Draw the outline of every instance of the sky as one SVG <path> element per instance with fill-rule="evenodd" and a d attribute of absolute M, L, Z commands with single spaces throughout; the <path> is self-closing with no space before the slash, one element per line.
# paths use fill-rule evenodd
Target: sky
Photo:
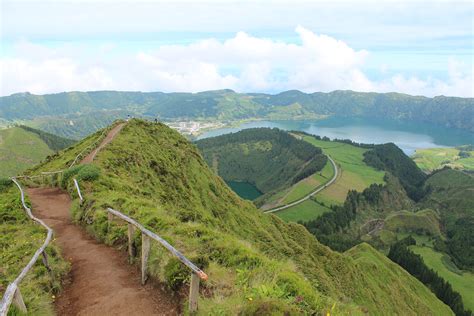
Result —
<path fill-rule="evenodd" d="M 238 92 L 260 92 L 275 93 L 292 89 L 308 92 L 342 90 L 396 92 L 433 97 L 438 95 L 474 97 L 474 2 L 470 1 L 275 1 L 155 1 L 86 0 L 52 1 L 0 0 L 1 39 L 0 64 L 0 96 L 21 92 L 41 94 L 69 91 L 117 90 L 134 91 L 195 92 L 207 90 L 232 89 Z"/>

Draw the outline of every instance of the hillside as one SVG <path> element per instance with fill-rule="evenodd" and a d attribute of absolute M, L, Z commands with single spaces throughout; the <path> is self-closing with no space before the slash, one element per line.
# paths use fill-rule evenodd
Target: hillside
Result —
<path fill-rule="evenodd" d="M 65 148 L 73 144 L 74 141 L 41 131 L 24 126 L 14 127 L 8 129 L 0 130 L 0 177 L 7 177 L 15 175 L 38 163 L 46 157 L 61 149 Z"/>
<path fill-rule="evenodd" d="M 474 145 L 467 145 L 465 146 L 461 146 L 454 148 L 440 148 L 418 149 L 416 151 L 412 158 L 421 170 L 426 172 L 430 172 L 434 170 L 441 169 L 446 166 L 451 168 L 472 171 L 474 171 Z"/>
<path fill-rule="evenodd" d="M 317 92 L 308 94 L 294 90 L 273 95 L 257 93 L 237 93 L 231 90 L 218 90 L 195 93 L 129 92 L 113 91 L 75 92 L 41 95 L 35 95 L 28 93 L 20 93 L 0 98 L 0 119 L 11 122 L 25 121 L 30 125 L 63 136 L 76 139 L 83 137 L 106 125 L 116 118 L 125 118 L 127 114 L 148 117 L 159 117 L 163 120 L 177 120 L 181 119 L 206 120 L 278 119 L 307 119 L 333 115 L 345 117 L 365 117 L 427 122 L 449 127 L 454 127 L 474 131 L 474 102 L 473 98 L 439 97 L 431 98 L 394 93 L 366 93 L 350 91 L 335 91 L 328 93 Z M 60 126 L 53 122 L 59 118 Z"/>
<path fill-rule="evenodd" d="M 247 129 L 239 132 L 201 140 L 195 142 L 208 165 L 220 176 L 226 181 L 234 181 L 247 182 L 256 186 L 258 190 L 265 194 L 257 200 L 257 204 L 261 204 L 272 196 L 321 170 L 326 165 L 327 159 L 322 153 L 320 149 L 305 142 L 297 139 L 286 132 L 276 129 L 259 128 L 255 129 Z"/>
<path fill-rule="evenodd" d="M 370 245 L 352 250 L 359 256 L 377 257 L 375 261 L 358 260 L 355 255 L 337 253 L 322 245 L 299 224 L 286 224 L 276 216 L 262 214 L 252 203 L 242 200 L 208 167 L 196 148 L 177 133 L 164 125 L 132 120 L 122 130 L 113 141 L 98 154 L 94 163 L 99 169 L 100 176 L 96 180 L 82 181 L 83 192 L 86 198 L 85 207 L 72 209 L 74 217 L 99 239 L 113 245 L 123 246 L 126 228 L 116 225 L 109 230 L 104 207 L 111 206 L 128 214 L 162 236 L 195 262 L 199 262 L 209 276 L 209 280 L 203 284 L 205 293 L 200 302 L 200 314 L 293 314 L 304 312 L 311 314 L 341 313 L 350 314 L 397 314 L 412 315 L 421 314 L 448 315 L 452 314 L 448 307 L 440 302 L 428 289 L 397 266 L 385 260 Z M 179 264 L 158 248 L 152 245 L 150 274 L 175 288 L 185 281 L 187 274 L 182 274 Z M 50 161 L 35 168 L 32 172 L 54 169 L 66 165 L 95 139 L 95 134 Z M 386 282 L 394 279 L 393 275 L 397 275 L 397 282 Z"/>

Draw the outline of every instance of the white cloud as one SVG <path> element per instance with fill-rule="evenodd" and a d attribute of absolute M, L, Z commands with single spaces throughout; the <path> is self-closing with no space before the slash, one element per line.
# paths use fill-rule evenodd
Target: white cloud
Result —
<path fill-rule="evenodd" d="M 126 53 L 112 43 L 104 43 L 93 48 L 76 45 L 65 45 L 53 48 L 22 41 L 15 46 L 14 57 L 5 57 L 0 60 L 1 74 L 1 95 L 27 91 L 38 94 L 74 90 L 100 90 L 105 89 L 155 91 L 196 91 L 229 88 L 244 92 L 269 91 L 273 92 L 291 89 L 297 89 L 308 92 L 347 89 L 362 91 L 393 91 L 432 96 L 441 94 L 463 96 L 473 96 L 473 70 L 453 60 L 449 60 L 447 81 L 430 78 L 424 79 L 399 74 L 378 81 L 370 80 L 364 71 L 364 66 L 371 55 L 365 50 L 355 50 L 344 42 L 329 36 L 317 34 L 299 25 L 295 30 L 301 40 L 298 45 L 265 38 L 255 37 L 240 31 L 233 37 L 223 41 L 212 39 L 201 40 L 185 45 L 164 45 L 154 50 Z"/>

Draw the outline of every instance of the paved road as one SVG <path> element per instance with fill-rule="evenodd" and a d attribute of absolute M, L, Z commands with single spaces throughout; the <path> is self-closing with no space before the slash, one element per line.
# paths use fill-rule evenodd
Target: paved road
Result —
<path fill-rule="evenodd" d="M 266 213 L 272 213 L 280 211 L 291 207 L 299 204 L 307 200 L 312 196 L 313 196 L 323 190 L 329 186 L 333 183 L 334 183 L 338 175 L 338 169 L 335 163 L 332 158 L 328 155 L 326 155 L 331 163 L 335 172 L 333 178 L 325 184 L 324 185 L 319 187 L 304 197 L 298 200 L 288 204 L 281 206 L 265 211 L 263 212 Z"/>

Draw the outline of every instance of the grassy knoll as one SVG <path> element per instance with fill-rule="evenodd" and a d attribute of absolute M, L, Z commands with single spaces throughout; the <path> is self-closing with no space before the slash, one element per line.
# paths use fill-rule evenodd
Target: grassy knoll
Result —
<path fill-rule="evenodd" d="M 332 211 L 329 208 L 318 203 L 311 199 L 309 199 L 299 204 L 289 208 L 276 213 L 275 214 L 284 220 L 288 222 L 296 222 L 300 221 L 305 222 L 314 219 L 327 212 Z"/>
<path fill-rule="evenodd" d="M 421 170 L 428 172 L 448 166 L 457 169 L 474 170 L 474 150 L 462 150 L 470 156 L 463 157 L 462 153 L 460 157 L 461 148 L 430 148 L 428 149 L 418 149 L 412 158 Z"/>
<path fill-rule="evenodd" d="M 364 157 L 363 155 L 368 149 L 361 148 L 348 144 L 338 142 L 319 140 L 313 137 L 305 135 L 302 139 L 320 148 L 326 153 L 332 157 L 340 169 L 340 175 L 334 184 L 318 194 L 318 199 L 322 201 L 326 204 L 339 204 L 344 202 L 348 191 L 351 189 L 362 191 L 373 183 L 384 183 L 383 179 L 384 173 L 366 165 L 363 161 Z"/>
<path fill-rule="evenodd" d="M 14 280 L 29 261 L 35 252 L 42 244 L 46 235 L 45 230 L 27 217 L 21 205 L 18 189 L 13 184 L 4 185 L 0 184 L 0 295 L 2 295 L 10 282 Z M 30 315 L 54 315 L 52 304 L 54 300 L 54 296 L 60 288 L 60 281 L 62 276 L 68 269 L 68 264 L 61 258 L 57 246 L 53 243 L 47 249 L 50 264 L 54 273 L 54 282 L 51 278 L 40 258 L 20 284 L 20 289 Z M 19 312 L 12 304 L 11 315 L 15 315 Z"/>
<path fill-rule="evenodd" d="M 410 249 L 422 256 L 425 263 L 428 267 L 436 271 L 438 274 L 452 285 L 453 289 L 461 294 L 465 307 L 474 311 L 474 274 L 469 272 L 456 271 L 455 267 L 449 260 L 447 256 L 428 247 L 420 246 L 410 246 Z"/>

